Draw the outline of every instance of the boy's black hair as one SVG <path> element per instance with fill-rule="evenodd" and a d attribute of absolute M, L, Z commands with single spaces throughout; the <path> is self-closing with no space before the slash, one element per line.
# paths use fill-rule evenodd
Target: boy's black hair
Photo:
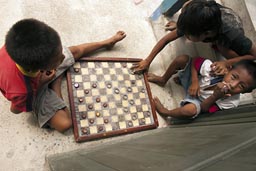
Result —
<path fill-rule="evenodd" d="M 251 76 L 251 77 L 253 80 L 253 86 L 252 84 L 247 92 L 251 92 L 252 90 L 256 88 L 256 62 L 252 60 L 242 60 L 234 64 L 232 68 L 235 69 L 233 68 L 241 67 L 245 69 L 245 71 L 246 69 L 249 75 L 247 76 Z"/>
<path fill-rule="evenodd" d="M 221 27 L 222 22 L 221 19 L 221 13 L 219 3 L 218 5 L 215 1 L 199 0 L 192 0 L 190 3 L 185 6 L 182 12 L 179 16 L 177 23 L 177 29 L 186 35 L 199 36 L 206 32 L 207 31 L 212 31 L 218 34 L 219 31 Z"/>
<path fill-rule="evenodd" d="M 5 45 L 6 45 L 6 49 L 11 58 L 19 65 L 25 69 L 34 71 L 41 69 L 47 69 L 47 67 L 51 62 L 56 55 L 58 47 L 62 44 L 59 36 L 57 32 L 52 28 L 46 24 L 42 22 L 35 19 L 23 19 L 14 24 L 8 32 L 6 36 Z"/>

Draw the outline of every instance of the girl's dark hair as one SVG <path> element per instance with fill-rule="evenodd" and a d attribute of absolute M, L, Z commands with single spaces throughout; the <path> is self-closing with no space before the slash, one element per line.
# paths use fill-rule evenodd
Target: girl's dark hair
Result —
<path fill-rule="evenodd" d="M 221 27 L 222 22 L 221 20 L 221 16 L 220 5 L 215 2 L 216 1 L 197 0 L 193 0 L 188 4 L 186 5 L 179 16 L 177 23 L 177 28 L 186 35 L 199 36 L 205 32 L 208 31 L 212 31 L 218 33 Z"/>
<path fill-rule="evenodd" d="M 6 44 L 6 49 L 11 58 L 19 65 L 25 69 L 34 70 L 42 69 L 46 69 L 49 64 L 53 59 L 56 56 L 58 47 L 62 44 L 59 36 L 57 32 L 46 24 L 42 22 L 35 19 L 25 19 L 19 21 L 13 25 L 6 35 L 5 46 Z"/>
<path fill-rule="evenodd" d="M 238 62 L 233 65 L 233 68 L 241 67 L 245 69 L 245 71 L 246 69 L 249 75 L 247 76 L 251 76 L 251 77 L 253 80 L 253 86 L 252 84 L 248 91 L 249 92 L 256 88 L 256 65 L 255 61 L 251 60 L 242 60 Z"/>

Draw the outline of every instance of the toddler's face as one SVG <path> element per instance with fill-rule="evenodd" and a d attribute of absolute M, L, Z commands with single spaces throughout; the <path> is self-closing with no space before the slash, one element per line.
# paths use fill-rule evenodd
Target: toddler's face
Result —
<path fill-rule="evenodd" d="M 225 81 L 230 89 L 228 91 L 229 94 L 234 95 L 232 94 L 244 93 L 248 91 L 253 84 L 253 80 L 251 76 L 250 76 L 248 72 L 245 68 L 238 66 L 237 67 L 231 70 L 224 76 L 223 81 Z"/>

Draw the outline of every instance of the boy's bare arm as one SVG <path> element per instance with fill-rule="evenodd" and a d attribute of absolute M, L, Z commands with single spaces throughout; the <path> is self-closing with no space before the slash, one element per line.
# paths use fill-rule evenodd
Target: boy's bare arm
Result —
<path fill-rule="evenodd" d="M 151 63 L 156 56 L 166 45 L 172 41 L 177 39 L 178 37 L 176 28 L 175 30 L 171 32 L 166 35 L 161 39 L 158 41 L 156 45 L 155 45 L 150 53 L 147 58 L 136 64 L 132 67 L 135 73 L 138 72 L 143 71 L 148 69 Z"/>
<path fill-rule="evenodd" d="M 194 97 L 199 96 L 200 89 L 199 84 L 198 77 L 198 73 L 196 69 L 195 70 L 194 62 L 195 58 L 193 58 L 191 66 L 191 84 L 188 90 L 190 92 L 187 92 L 191 95 L 190 96 Z"/>

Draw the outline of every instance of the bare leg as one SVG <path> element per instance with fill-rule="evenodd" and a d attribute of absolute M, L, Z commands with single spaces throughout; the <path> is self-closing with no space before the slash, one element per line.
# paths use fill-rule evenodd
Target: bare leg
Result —
<path fill-rule="evenodd" d="M 50 126 L 58 131 L 63 133 L 64 132 L 69 129 L 72 125 L 72 121 L 70 117 L 70 113 L 66 106 L 64 109 L 58 110 L 55 114 L 49 121 Z M 62 97 L 61 88 L 61 83 L 63 76 L 63 74 L 62 73 L 50 86 L 50 88 L 55 91 L 58 96 L 63 99 Z"/>
<path fill-rule="evenodd" d="M 67 108 L 63 108 L 65 109 L 58 110 L 56 113 L 49 121 L 50 126 L 58 131 L 62 133 L 69 129 L 72 125 L 72 121 L 69 115 L 69 112 Z"/>
<path fill-rule="evenodd" d="M 176 108 L 177 109 L 169 110 L 163 106 L 159 99 L 156 97 L 155 96 L 154 101 L 156 108 L 157 111 L 161 116 L 166 117 L 170 116 L 176 118 L 189 118 L 193 117 L 196 113 L 197 112 L 196 107 L 194 104 L 190 103 L 186 104 L 185 106 Z"/>
<path fill-rule="evenodd" d="M 118 42 L 125 38 L 126 36 L 125 32 L 121 31 L 118 31 L 116 34 L 109 38 L 105 40 L 97 42 L 87 43 L 82 44 L 75 46 L 73 46 L 69 47 L 76 61 L 77 60 L 80 58 L 80 57 L 85 56 L 100 49 L 105 48 L 109 50 L 109 49 L 113 48 L 114 45 Z"/>
<path fill-rule="evenodd" d="M 165 26 L 165 30 L 167 31 L 171 31 L 175 30 L 177 26 L 175 21 L 169 21 Z"/>
<path fill-rule="evenodd" d="M 164 86 L 168 80 L 169 80 L 171 76 L 177 72 L 177 70 L 183 69 L 186 65 L 189 59 L 190 58 L 186 55 L 182 55 L 177 57 L 176 57 L 173 61 L 169 66 L 167 70 L 164 74 L 163 76 L 157 76 L 151 73 L 148 74 L 148 79 L 149 81 L 157 84 L 161 86 Z"/>
<path fill-rule="evenodd" d="M 167 81 L 166 81 L 162 78 L 164 77 L 158 76 L 152 73 L 148 73 L 148 81 L 153 82 L 151 83 L 155 83 L 160 86 L 164 86 L 165 85 Z"/>

